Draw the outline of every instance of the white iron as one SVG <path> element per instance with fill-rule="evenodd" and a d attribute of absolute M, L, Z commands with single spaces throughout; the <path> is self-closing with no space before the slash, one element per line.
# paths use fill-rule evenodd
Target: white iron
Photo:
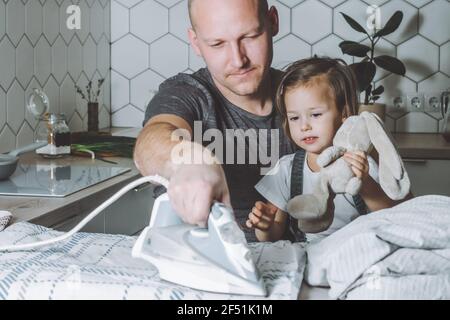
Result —
<path fill-rule="evenodd" d="M 156 199 L 152 212 L 150 224 L 141 234 L 133 247 L 132 256 L 148 261 L 158 268 L 161 279 L 196 289 L 213 292 L 262 296 L 266 296 L 266 290 L 263 282 L 254 263 L 243 232 L 239 227 L 230 208 L 217 202 L 213 205 L 208 220 L 208 227 L 204 228 L 184 223 L 172 208 L 166 193 Z"/>

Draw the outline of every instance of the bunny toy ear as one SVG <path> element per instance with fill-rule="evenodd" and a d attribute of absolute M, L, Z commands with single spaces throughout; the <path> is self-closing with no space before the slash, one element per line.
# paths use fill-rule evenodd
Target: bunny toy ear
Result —
<path fill-rule="evenodd" d="M 379 155 L 379 175 L 381 187 L 391 199 L 396 200 L 402 199 L 409 193 L 410 185 L 410 181 L 399 154 L 388 131 L 385 129 L 381 120 L 376 114 L 368 112 L 364 112 L 360 114 L 365 120 L 370 139 L 372 143 Z"/>

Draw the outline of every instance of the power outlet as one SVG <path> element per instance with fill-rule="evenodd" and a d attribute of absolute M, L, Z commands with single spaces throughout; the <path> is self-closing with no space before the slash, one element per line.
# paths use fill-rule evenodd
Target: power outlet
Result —
<path fill-rule="evenodd" d="M 434 93 L 426 93 L 424 96 L 424 108 L 425 112 L 434 113 L 441 113 L 441 107 L 440 94 L 438 93 L 432 92 Z"/>
<path fill-rule="evenodd" d="M 415 93 L 411 93 L 407 94 L 407 107 L 410 112 L 424 112 L 424 101 L 423 94 L 416 92 Z"/>
<path fill-rule="evenodd" d="M 392 105 L 390 111 L 393 112 L 407 112 L 407 105 L 406 96 L 399 95 L 392 98 Z"/>

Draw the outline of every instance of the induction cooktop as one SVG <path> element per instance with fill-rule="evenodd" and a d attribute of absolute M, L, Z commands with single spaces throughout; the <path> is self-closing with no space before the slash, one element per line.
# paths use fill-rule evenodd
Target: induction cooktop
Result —
<path fill-rule="evenodd" d="M 0 195 L 19 196 L 65 197 L 76 192 L 109 179 L 122 174 L 131 170 L 130 168 L 120 167 L 69 165 L 71 166 L 44 165 L 34 164 L 29 165 L 19 164 L 15 172 L 8 180 L 0 181 Z"/>

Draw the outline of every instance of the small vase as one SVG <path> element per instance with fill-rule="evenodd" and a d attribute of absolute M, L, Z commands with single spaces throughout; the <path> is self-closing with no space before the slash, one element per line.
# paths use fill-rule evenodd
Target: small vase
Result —
<path fill-rule="evenodd" d="M 371 104 L 360 104 L 359 107 L 358 114 L 360 114 L 364 111 L 372 112 L 373 113 L 377 114 L 380 119 L 384 122 L 385 122 L 386 110 L 386 105 L 384 104 L 378 103 L 375 103 Z"/>
<path fill-rule="evenodd" d="M 98 117 L 99 111 L 99 107 L 98 103 L 89 102 L 88 105 L 88 132 L 98 132 L 99 130 L 99 115 Z"/>

